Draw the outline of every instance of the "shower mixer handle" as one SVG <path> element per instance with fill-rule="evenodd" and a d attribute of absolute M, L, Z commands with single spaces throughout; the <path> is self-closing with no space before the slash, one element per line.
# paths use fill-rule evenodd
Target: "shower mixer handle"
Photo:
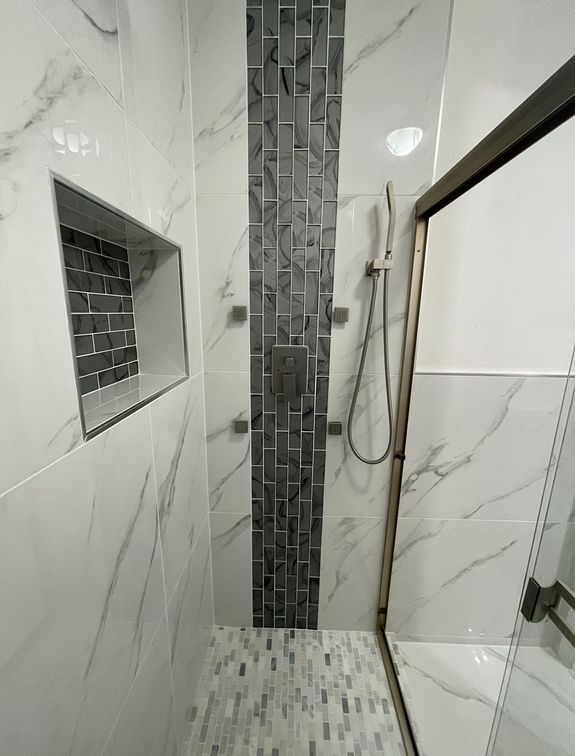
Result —
<path fill-rule="evenodd" d="M 290 404 L 297 404 L 301 395 L 306 392 L 308 377 L 308 347 L 303 345 L 274 345 L 272 349 L 272 384 L 271 389 L 273 394 L 283 394 Z"/>

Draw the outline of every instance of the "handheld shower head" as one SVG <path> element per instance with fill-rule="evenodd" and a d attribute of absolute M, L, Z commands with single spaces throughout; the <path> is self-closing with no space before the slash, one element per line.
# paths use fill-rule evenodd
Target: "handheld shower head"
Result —
<path fill-rule="evenodd" d="M 392 252 L 396 215 L 395 193 L 393 183 L 391 180 L 386 183 L 386 192 L 389 215 L 386 248 L 386 255 L 391 255 Z"/>

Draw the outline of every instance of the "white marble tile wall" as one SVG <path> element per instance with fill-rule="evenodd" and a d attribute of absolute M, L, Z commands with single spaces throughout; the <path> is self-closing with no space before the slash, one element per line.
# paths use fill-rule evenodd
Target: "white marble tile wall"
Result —
<path fill-rule="evenodd" d="M 378 0 L 355 0 L 346 11 L 344 79 L 339 187 L 340 195 L 383 195 L 386 181 L 392 179 L 399 195 L 419 195 L 430 185 L 432 179 L 450 11 L 450 0 L 427 0 L 418 4 L 407 0 L 392 0 L 383 4 Z M 387 143 L 387 136 L 396 130 L 410 127 L 420 128 L 422 132 L 421 141 L 411 154 L 399 157 L 391 152 Z"/>
<path fill-rule="evenodd" d="M 234 434 L 233 420 L 250 418 L 249 349 L 249 321 L 235 322 L 231 320 L 232 306 L 249 306 L 249 272 L 248 251 L 246 30 L 245 3 L 228 0 L 199 0 L 189 3 L 189 27 L 192 83 L 194 98 L 193 120 L 200 270 L 201 309 L 206 395 L 207 444 L 216 622 L 227 625 L 251 625 L 251 492 L 249 435 Z"/>
<path fill-rule="evenodd" d="M 575 24 L 575 7 L 570 0 L 550 0 L 544 4 L 537 0 L 509 0 L 505 3 L 489 0 L 478 4 L 473 0 L 455 0 L 453 8 L 441 127 L 441 138 L 438 144 L 435 178 L 440 177 L 460 159 L 492 129 L 572 56 Z M 485 54 L 487 44 L 490 55 Z"/>
<path fill-rule="evenodd" d="M 430 639 L 507 638 L 511 637 L 549 467 L 553 465 L 553 440 L 575 339 L 575 311 L 567 282 L 575 272 L 564 241 L 573 237 L 572 217 L 564 200 L 570 180 L 564 164 L 573 148 L 573 124 L 566 124 L 434 218 L 431 223 L 419 331 L 416 373 L 410 417 L 388 627 L 401 635 Z M 561 0 L 545 6 L 535 3 L 488 4 L 489 14 L 469 0 L 455 0 L 438 145 L 438 176 L 448 169 L 569 57 L 575 21 L 572 5 Z M 566 487 L 565 505 L 558 521 L 550 525 L 549 551 L 558 551 L 569 513 L 569 474 L 557 483 Z M 552 177 L 546 193 L 532 192 L 533 176 Z M 537 263 L 542 247 L 551 251 L 542 269 Z"/>
<path fill-rule="evenodd" d="M 187 712 L 213 621 L 204 405 L 190 93 L 187 7 L 178 1 L 163 4 L 161 14 L 154 3 L 120 3 L 119 19 L 113 2 L 36 1 L 3 3 L 0 61 L 3 85 L 0 118 L 0 213 L 2 356 L 0 360 L 0 511 L 2 548 L 0 554 L 0 751 L 13 754 L 157 753 L 158 746 L 175 748 L 184 741 Z M 82 441 L 49 169 L 182 244 L 191 379 L 88 443 Z"/>
<path fill-rule="evenodd" d="M 537 517 L 546 476 L 565 383 L 561 377 L 542 377 L 478 375 L 418 375 L 414 377 L 402 491 L 401 512 L 403 517 L 534 521 Z"/>
<path fill-rule="evenodd" d="M 396 1 L 383 5 L 375 0 L 360 0 L 347 5 L 334 292 L 334 306 L 350 307 L 348 324 L 333 323 L 328 416 L 345 424 L 362 346 L 370 294 L 370 281 L 364 274 L 366 260 L 380 255 L 387 231 L 386 181 L 393 179 L 398 196 L 394 262 L 389 287 L 390 358 L 394 401 L 396 405 L 411 257 L 414 206 L 418 194 L 431 184 L 450 8 L 449 0 L 432 0 L 419 4 Z M 319 626 L 325 628 L 372 630 L 375 625 L 391 462 L 376 466 L 363 465 L 352 454 L 345 437 L 328 437 L 327 446 Z M 386 445 L 382 327 L 382 302 L 380 293 L 355 426 L 358 444 L 365 452 L 377 452 Z M 388 148 L 387 137 L 392 131 L 413 126 L 423 129 L 422 140 L 409 156 L 397 157 Z M 350 603 L 358 609 L 349 612 Z"/>
<path fill-rule="evenodd" d="M 575 307 L 569 282 L 575 275 L 575 260 L 567 251 L 568 241 L 575 234 L 575 222 L 567 207 L 573 178 L 569 167 L 575 158 L 575 122 L 568 121 L 431 219 L 417 355 L 417 370 L 423 372 L 503 372 L 565 375 L 568 370 L 575 337 Z M 551 183 L 546 191 L 533 191 L 533 175 Z M 445 125 L 440 142 L 450 137 Z M 544 266 L 541 259 L 542 249 L 547 250 Z"/>

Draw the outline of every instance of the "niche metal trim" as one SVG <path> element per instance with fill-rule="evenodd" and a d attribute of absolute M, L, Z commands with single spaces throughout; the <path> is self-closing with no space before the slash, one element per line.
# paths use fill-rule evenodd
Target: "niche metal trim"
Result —
<path fill-rule="evenodd" d="M 112 417 L 92 429 L 87 430 L 84 414 L 79 372 L 76 358 L 72 318 L 68 295 L 65 296 L 68 327 L 78 404 L 78 411 L 83 441 L 86 442 L 107 430 L 117 423 L 179 386 L 190 378 L 186 304 L 184 293 L 184 269 L 182 257 L 182 247 L 164 234 L 150 227 L 82 187 L 74 183 L 64 176 L 49 168 L 47 169 L 50 197 L 52 205 L 52 215 L 57 225 L 56 232 L 63 291 L 67 292 L 64 251 L 59 228 L 59 215 L 55 184 L 58 183 L 93 202 L 111 213 L 174 247 L 178 265 L 178 285 L 182 322 L 182 341 L 184 365 L 184 374 L 165 387 L 153 393 L 124 410 L 119 411 Z"/>

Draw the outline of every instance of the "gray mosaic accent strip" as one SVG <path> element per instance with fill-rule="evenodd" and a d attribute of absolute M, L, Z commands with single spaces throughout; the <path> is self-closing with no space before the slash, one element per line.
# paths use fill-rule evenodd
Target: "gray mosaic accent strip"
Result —
<path fill-rule="evenodd" d="M 404 752 L 382 660 L 375 635 L 371 633 L 300 630 L 217 628 L 212 638 L 192 712 L 192 722 L 188 754 L 200 756 L 317 756 L 325 754 L 348 756 L 375 754 L 398 756 Z"/>
<path fill-rule="evenodd" d="M 130 270 L 127 250 L 123 247 L 61 224 L 60 230 L 63 247 L 65 269 L 81 393 L 85 394 L 137 375 L 139 371 Z"/>
<path fill-rule="evenodd" d="M 251 301 L 252 502 L 253 544 L 253 621 L 255 626 L 317 629 L 320 573 L 331 324 L 342 83 L 345 0 L 310 1 L 248 0 L 247 9 L 250 265 Z M 299 405 L 288 405 L 284 397 L 271 394 L 271 349 L 276 344 L 307 345 L 309 351 L 308 388 Z"/>

